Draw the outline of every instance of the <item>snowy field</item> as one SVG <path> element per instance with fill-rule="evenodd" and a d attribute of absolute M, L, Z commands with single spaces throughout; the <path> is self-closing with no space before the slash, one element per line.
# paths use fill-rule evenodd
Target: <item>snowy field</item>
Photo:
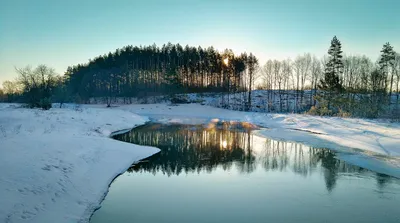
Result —
<path fill-rule="evenodd" d="M 0 167 L 2 171 L 0 179 L 0 222 L 86 222 L 102 200 L 112 179 L 120 173 L 124 172 L 133 162 L 157 152 L 156 148 L 138 146 L 113 140 L 108 137 L 113 131 L 128 129 L 144 123 L 149 119 L 167 123 L 185 123 L 199 124 L 217 120 L 236 121 L 245 121 L 264 127 L 257 134 L 276 139 L 299 142 L 316 147 L 330 148 L 339 152 L 338 158 L 368 169 L 400 178 L 400 124 L 374 120 L 334 118 L 289 114 L 272 114 L 234 111 L 198 104 L 183 104 L 176 106 L 165 104 L 148 104 L 122 105 L 107 109 L 104 105 L 70 105 L 65 108 L 46 111 L 17 108 L 19 105 L 0 104 Z"/>
<path fill-rule="evenodd" d="M 114 131 L 130 128 L 144 123 L 147 119 L 122 110 L 101 108 L 65 109 L 52 109 L 47 111 L 16 108 L 12 105 L 0 104 L 0 222 L 36 222 L 40 223 L 49 222 L 87 222 L 93 212 L 99 205 L 108 190 L 108 186 L 117 175 L 124 172 L 133 162 L 158 152 L 156 148 L 138 146 L 113 140 L 108 136 Z"/>

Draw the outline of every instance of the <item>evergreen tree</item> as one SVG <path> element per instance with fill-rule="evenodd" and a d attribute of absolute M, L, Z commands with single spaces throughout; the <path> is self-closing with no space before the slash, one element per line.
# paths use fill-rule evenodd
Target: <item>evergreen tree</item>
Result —
<path fill-rule="evenodd" d="M 336 36 L 335 35 L 331 42 L 331 45 L 328 51 L 329 57 L 327 64 L 326 62 L 324 77 L 320 84 L 320 88 L 324 90 L 331 91 L 341 91 L 342 89 L 342 85 L 340 82 L 339 77 L 343 72 L 343 68 L 341 44 L 339 40 L 338 40 Z"/>
<path fill-rule="evenodd" d="M 251 95 L 253 88 L 255 80 L 256 70 L 258 66 L 258 60 L 251 52 L 247 59 L 248 75 L 248 97 L 246 109 L 248 112 L 251 108 Z"/>
<path fill-rule="evenodd" d="M 392 46 L 387 41 L 387 43 L 383 45 L 383 49 L 381 51 L 381 56 L 379 62 L 379 64 L 380 70 L 385 77 L 385 89 L 387 92 L 388 85 L 388 81 L 387 81 L 389 76 L 390 70 L 393 67 L 395 58 L 395 51 L 394 51 Z M 389 95 L 390 96 L 391 96 L 393 83 L 393 72 L 391 72 Z"/>
<path fill-rule="evenodd" d="M 338 93 L 342 91 L 343 88 L 339 78 L 343 73 L 343 64 L 342 60 L 343 56 L 342 55 L 341 44 L 335 35 L 331 42 L 331 45 L 328 51 L 329 56 L 327 62 L 325 66 L 324 78 L 320 82 L 319 88 L 324 91 L 323 96 L 319 96 L 316 98 L 322 99 L 321 103 L 322 107 L 327 106 L 326 108 L 321 109 L 327 111 L 323 114 L 331 114 L 331 105 L 334 98 L 333 95 L 334 92 Z"/>

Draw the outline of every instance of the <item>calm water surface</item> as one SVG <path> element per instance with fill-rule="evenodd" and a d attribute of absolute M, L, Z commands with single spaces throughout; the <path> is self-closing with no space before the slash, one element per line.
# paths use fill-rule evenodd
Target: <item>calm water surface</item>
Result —
<path fill-rule="evenodd" d="M 355 166 L 335 158 L 335 153 L 326 149 L 308 147 L 300 144 L 277 141 L 256 136 L 250 130 L 227 124 L 212 124 L 205 126 L 181 125 L 164 125 L 153 123 L 135 129 L 128 133 L 116 136 L 116 139 L 141 145 L 155 146 L 161 149 L 160 153 L 132 166 L 129 170 L 114 181 L 100 209 L 94 213 L 91 223 L 121 222 L 146 223 L 167 222 L 165 223 L 227 222 L 234 223 L 239 222 L 248 223 L 252 222 L 299 223 L 325 222 L 400 223 L 400 180 Z"/>

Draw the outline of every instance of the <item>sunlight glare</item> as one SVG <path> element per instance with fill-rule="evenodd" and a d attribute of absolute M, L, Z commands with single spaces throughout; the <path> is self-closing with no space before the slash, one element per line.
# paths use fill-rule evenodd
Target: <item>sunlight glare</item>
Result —
<path fill-rule="evenodd" d="M 225 139 L 222 143 L 223 148 L 227 149 L 225 148 L 227 148 L 227 141 Z"/>
<path fill-rule="evenodd" d="M 223 61 L 226 66 L 228 66 L 229 62 L 229 58 L 225 58 Z"/>

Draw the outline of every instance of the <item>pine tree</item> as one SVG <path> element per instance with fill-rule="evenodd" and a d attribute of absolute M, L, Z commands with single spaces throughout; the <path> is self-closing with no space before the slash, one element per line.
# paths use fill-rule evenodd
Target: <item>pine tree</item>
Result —
<path fill-rule="evenodd" d="M 394 51 L 392 46 L 387 42 L 388 43 L 384 44 L 382 49 L 381 52 L 382 53 L 379 62 L 380 70 L 385 77 L 385 89 L 387 92 L 388 85 L 387 80 L 389 75 L 390 69 L 391 68 L 393 67 L 395 58 L 395 51 Z M 389 95 L 390 96 L 391 96 L 393 83 L 393 72 L 391 72 Z"/>
<path fill-rule="evenodd" d="M 343 73 L 343 68 L 344 68 L 342 60 L 342 55 L 341 44 L 335 35 L 331 42 L 331 45 L 328 51 L 329 57 L 325 67 L 324 78 L 320 80 L 319 88 L 324 91 L 323 96 L 317 96 L 322 99 L 321 104 L 322 105 L 326 103 L 326 108 L 321 108 L 321 110 L 327 110 L 323 113 L 330 114 L 331 112 L 331 106 L 333 99 L 333 92 L 340 93 L 343 89 L 342 85 L 339 78 Z"/>
<path fill-rule="evenodd" d="M 343 68 L 341 44 L 339 40 L 338 40 L 336 36 L 335 35 L 331 42 L 331 45 L 328 51 L 329 57 L 328 61 L 326 65 L 324 77 L 320 84 L 320 89 L 326 90 L 329 91 L 341 91 L 342 89 L 342 85 L 340 82 L 339 77 L 343 72 Z"/>
<path fill-rule="evenodd" d="M 250 111 L 251 107 L 251 95 L 253 88 L 255 80 L 255 75 L 258 64 L 258 60 L 251 52 L 248 58 L 247 57 L 248 74 L 249 78 L 248 85 L 248 97 L 246 109 L 248 111 Z"/>

